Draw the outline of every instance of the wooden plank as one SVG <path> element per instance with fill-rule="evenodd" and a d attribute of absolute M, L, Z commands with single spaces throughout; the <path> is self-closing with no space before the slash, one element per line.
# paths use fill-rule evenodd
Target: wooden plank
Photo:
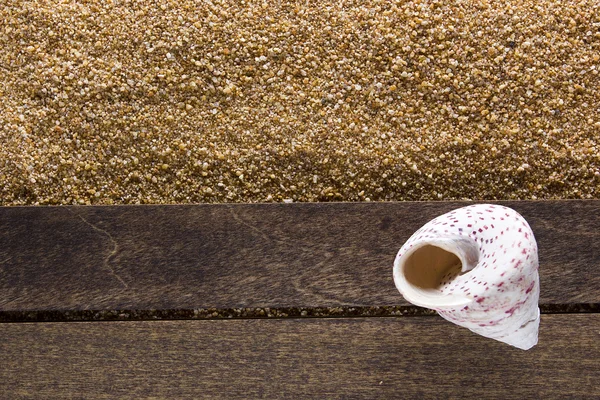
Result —
<path fill-rule="evenodd" d="M 173 309 L 251 307 L 318 307 L 408 305 L 395 289 L 392 278 L 392 264 L 398 249 L 415 230 L 434 217 L 469 203 L 463 202 L 403 202 L 391 203 L 223 204 L 219 205 L 163 206 L 29 207 L 0 208 L 0 311 L 53 310 Z M 600 230 L 600 201 L 549 201 L 496 202 L 516 209 L 530 222 L 539 243 L 542 305 L 589 303 L 600 304 Z"/>
<path fill-rule="evenodd" d="M 340 399 L 356 398 L 481 399 L 568 398 L 600 398 L 600 340 L 600 315 L 596 314 L 542 315 L 539 344 L 530 351 L 523 351 L 476 335 L 436 317 L 395 318 L 244 320 L 214 321 L 169 321 L 0 324 L 0 392 L 7 398 L 37 398 L 52 399 L 75 398 L 99 399 L 112 398 L 220 398 L 233 399 L 264 398 L 317 398 Z"/>

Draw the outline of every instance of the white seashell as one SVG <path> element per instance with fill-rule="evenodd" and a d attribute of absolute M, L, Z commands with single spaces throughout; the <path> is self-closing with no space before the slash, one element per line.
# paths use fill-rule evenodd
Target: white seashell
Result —
<path fill-rule="evenodd" d="M 425 225 L 412 235 L 399 251 L 394 262 L 393 273 L 395 285 L 406 300 L 413 304 L 435 310 L 445 319 L 483 336 L 497 340 L 525 350 L 537 345 L 540 316 L 538 305 L 539 295 L 538 254 L 537 245 L 531 228 L 522 216 L 512 209 L 500 205 L 476 204 L 457 209 L 436 218 Z"/>

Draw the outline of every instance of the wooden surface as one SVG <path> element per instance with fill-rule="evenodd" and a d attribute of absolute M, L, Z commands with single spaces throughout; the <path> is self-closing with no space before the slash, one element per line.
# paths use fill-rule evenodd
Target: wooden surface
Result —
<path fill-rule="evenodd" d="M 452 399 L 600 398 L 600 232 L 600 201 L 494 202 L 514 208 L 530 222 L 539 245 L 542 317 L 539 344 L 527 352 L 476 335 L 436 316 L 380 317 L 382 308 L 410 308 L 396 290 L 392 278 L 392 264 L 397 251 L 413 232 L 434 217 L 469 203 L 366 203 L 255 204 L 176 206 L 49 207 L 0 207 L 0 399 L 91 399 L 260 398 L 375 399 L 379 398 Z M 217 316 L 215 320 L 194 320 L 201 313 Z M 312 318 L 316 316 L 335 316 L 343 318 Z"/>
<path fill-rule="evenodd" d="M 45 310 L 183 309 L 217 307 L 319 307 L 409 305 L 394 288 L 391 265 L 398 250 L 414 231 L 434 217 L 469 203 L 463 202 L 391 203 L 232 204 L 228 205 L 80 207 L 26 207 L 0 208 L 0 311 Z M 528 220 L 537 238 L 540 257 L 541 305 L 553 304 L 600 303 L 600 212 L 600 201 L 547 201 L 495 202 L 514 208 Z"/>
<path fill-rule="evenodd" d="M 192 321 L 47 323 L 0 324 L 0 350 L 3 366 L 0 370 L 0 397 L 54 399 L 78 398 L 95 399 L 182 399 L 251 399 L 260 398 L 283 399 L 377 399 L 390 398 L 423 399 L 529 399 L 600 398 L 600 345 L 600 314 L 542 315 L 539 345 L 526 352 L 481 337 L 436 317 L 389 318 Z"/>

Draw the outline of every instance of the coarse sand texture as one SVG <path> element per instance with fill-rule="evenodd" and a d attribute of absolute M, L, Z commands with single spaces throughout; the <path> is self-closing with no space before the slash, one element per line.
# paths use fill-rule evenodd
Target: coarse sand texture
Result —
<path fill-rule="evenodd" d="M 101 204 L 302 201 L 344 201 L 490 199 L 598 198 L 600 183 L 600 1 L 460 1 L 240 1 L 113 1 L 0 0 L 0 205 L 39 204 Z"/>

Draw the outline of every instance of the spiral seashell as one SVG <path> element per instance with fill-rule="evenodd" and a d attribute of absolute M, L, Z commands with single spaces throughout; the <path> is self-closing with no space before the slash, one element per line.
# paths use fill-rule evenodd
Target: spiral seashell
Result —
<path fill-rule="evenodd" d="M 538 306 L 539 294 L 538 255 L 537 244 L 530 226 L 520 214 L 505 206 L 486 204 L 476 204 L 457 209 L 440 216 L 427 223 L 412 235 L 399 251 L 394 261 L 393 274 L 395 285 L 406 300 L 413 304 L 435 310 L 445 319 L 485 337 L 491 338 L 525 350 L 537 345 L 540 314 Z"/>

